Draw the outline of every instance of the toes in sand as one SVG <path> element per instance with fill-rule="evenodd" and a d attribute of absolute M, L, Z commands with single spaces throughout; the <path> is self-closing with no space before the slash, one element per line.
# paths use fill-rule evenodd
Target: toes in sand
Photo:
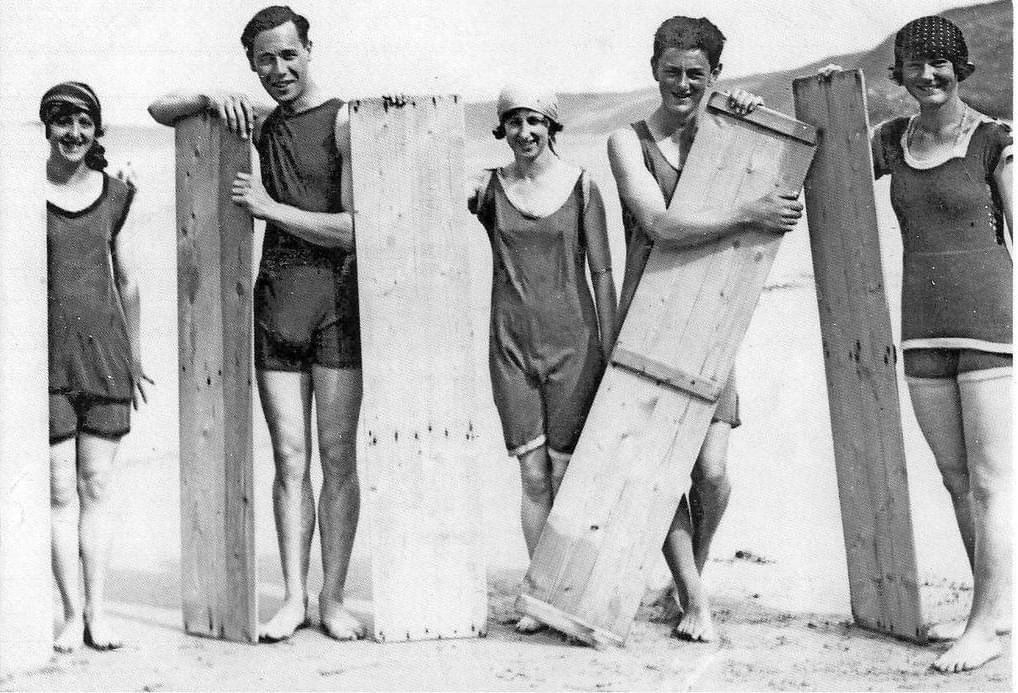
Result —
<path fill-rule="evenodd" d="M 56 652 L 63 653 L 70 653 L 81 647 L 83 643 L 84 622 L 82 617 L 68 619 L 64 624 L 54 641 L 53 648 Z"/>
<path fill-rule="evenodd" d="M 524 615 L 516 622 L 515 629 L 518 633 L 529 634 L 535 633 L 547 627 L 544 624 L 530 616 Z"/>
<path fill-rule="evenodd" d="M 343 641 L 360 639 L 365 636 L 365 628 L 362 623 L 346 610 L 342 603 L 320 599 L 320 611 L 321 627 L 326 634 L 335 639 Z"/>
<path fill-rule="evenodd" d="M 717 634 L 709 607 L 701 608 L 689 607 L 673 630 L 674 636 L 680 639 L 705 643 L 715 641 Z"/>
<path fill-rule="evenodd" d="M 974 669 L 999 656 L 1002 652 L 1001 644 L 995 634 L 988 637 L 977 633 L 967 633 L 958 639 L 956 643 L 932 664 L 933 669 L 947 673 L 954 673 Z"/>
<path fill-rule="evenodd" d="M 259 627 L 259 641 L 264 642 L 277 642 L 290 638 L 296 630 L 306 625 L 305 605 L 303 601 L 295 599 L 286 601 L 283 605 L 269 621 Z"/>
<path fill-rule="evenodd" d="M 84 624 L 83 635 L 84 643 L 92 649 L 103 651 L 113 650 L 121 648 L 123 645 L 122 641 L 117 637 L 109 626 L 105 618 L 93 618 Z"/>

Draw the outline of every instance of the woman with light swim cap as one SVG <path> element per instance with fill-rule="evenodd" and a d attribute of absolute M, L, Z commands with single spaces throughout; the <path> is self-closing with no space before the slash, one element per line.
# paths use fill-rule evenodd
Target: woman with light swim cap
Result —
<path fill-rule="evenodd" d="M 506 140 L 514 156 L 511 164 L 484 172 L 470 207 L 487 230 L 493 253 L 493 274 L 489 358 L 493 391 L 509 454 L 519 459 L 522 482 L 521 521 L 529 555 L 533 553 L 597 389 L 614 339 L 616 303 L 603 202 L 597 187 L 584 170 L 559 158 L 555 151 L 556 134 L 562 130 L 556 94 L 528 86 L 510 86 L 501 91 L 497 105 L 498 126 L 492 134 Z M 534 632 L 543 625 L 526 615 L 516 624 L 519 632 Z M 590 271 L 595 295 L 588 290 L 584 261 Z"/>

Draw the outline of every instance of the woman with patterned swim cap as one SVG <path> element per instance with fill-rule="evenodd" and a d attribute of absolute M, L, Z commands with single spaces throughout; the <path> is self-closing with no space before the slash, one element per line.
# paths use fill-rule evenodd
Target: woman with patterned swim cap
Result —
<path fill-rule="evenodd" d="M 104 612 L 104 588 L 112 530 L 112 471 L 120 438 L 129 431 L 131 404 L 146 399 L 140 353 L 140 299 L 123 230 L 135 188 L 103 173 L 107 165 L 99 138 L 103 133 L 100 102 L 91 87 L 79 82 L 64 82 L 49 89 L 41 99 L 39 114 L 51 147 L 47 167 L 47 232 L 52 568 L 63 606 L 64 623 L 53 644 L 58 652 L 70 652 L 84 643 L 98 650 L 118 649 L 122 644 L 111 630 Z M 79 559 L 83 574 L 85 602 L 82 608 L 78 590 Z"/>
<path fill-rule="evenodd" d="M 509 454 L 519 459 L 522 482 L 521 520 L 528 553 L 532 556 L 600 381 L 615 335 L 616 302 L 603 201 L 596 185 L 584 170 L 559 158 L 554 149 L 556 134 L 562 130 L 556 94 L 528 86 L 505 87 L 497 102 L 498 127 L 492 133 L 507 142 L 514 155 L 513 163 L 484 172 L 469 205 L 487 231 L 493 252 L 493 272 L 489 359 L 493 391 Z M 543 625 L 526 615 L 516 624 L 519 632 L 535 632 Z M 593 299 L 587 285 L 584 261 L 589 269 L 594 289 Z"/>
<path fill-rule="evenodd" d="M 784 233 L 794 228 L 803 211 L 795 191 L 781 190 L 718 215 L 717 211 L 701 212 L 671 201 L 697 130 L 698 115 L 721 72 L 720 58 L 726 37 L 708 18 L 673 17 L 662 23 L 655 33 L 650 64 L 660 95 L 660 102 L 648 117 L 612 133 L 608 142 L 608 155 L 620 195 L 627 249 L 626 266 L 619 307 L 620 323 L 624 320 L 653 246 L 686 247 L 708 245 L 748 227 L 773 233 Z M 678 638 L 707 642 L 717 638 L 707 593 L 701 577 L 713 538 L 728 504 L 731 488 L 727 470 L 727 454 L 730 431 L 740 423 L 734 371 L 721 396 L 692 471 L 691 491 L 682 499 L 662 549 L 675 583 L 676 593 L 665 600 L 666 612 L 682 611 L 673 632 Z M 747 113 L 763 103 L 760 98 L 737 88 L 729 97 L 729 104 L 739 112 Z"/>
<path fill-rule="evenodd" d="M 936 669 L 950 673 L 974 668 L 1001 654 L 997 633 L 1010 631 L 1011 593 L 1011 503 L 1012 253 L 1012 137 L 1009 127 L 972 109 L 959 98 L 959 84 L 975 71 L 961 30 L 947 19 L 926 15 L 907 24 L 896 34 L 891 78 L 906 89 L 919 105 L 919 114 L 889 120 L 875 127 L 871 140 L 875 176 L 891 175 L 891 198 L 903 240 L 902 341 L 904 368 L 916 417 L 935 458 L 951 500 L 973 574 L 973 602 L 967 624 L 941 624 L 930 628 L 931 639 L 958 639 L 933 665 Z M 822 74 L 841 68 L 829 65 Z"/>

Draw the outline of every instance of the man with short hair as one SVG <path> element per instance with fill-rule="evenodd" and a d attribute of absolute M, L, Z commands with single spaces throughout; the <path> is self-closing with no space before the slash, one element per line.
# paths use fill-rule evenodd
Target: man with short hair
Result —
<path fill-rule="evenodd" d="M 694 138 L 705 95 L 709 94 L 721 71 L 720 55 L 726 38 L 710 20 L 676 16 L 664 21 L 655 34 L 651 67 L 660 92 L 660 105 L 645 119 L 614 132 L 608 140 L 608 154 L 621 199 L 627 248 L 626 267 L 619 305 L 619 324 L 623 323 L 654 245 L 674 248 L 707 245 L 751 227 L 762 232 L 785 233 L 793 228 L 803 212 L 795 191 L 775 191 L 761 198 L 731 210 L 703 212 L 672 203 L 672 197 Z M 708 599 L 701 577 L 712 540 L 728 503 L 731 487 L 726 468 L 729 433 L 740 423 L 734 372 L 722 393 L 692 472 L 692 486 L 677 510 L 662 550 L 675 582 L 681 615 L 673 632 L 677 637 L 704 642 L 717 638 Z M 747 113 L 763 103 L 761 99 L 737 88 L 728 101 L 738 112 Z"/>
<path fill-rule="evenodd" d="M 267 224 L 254 296 L 255 365 L 259 392 L 272 443 L 275 466 L 273 503 L 285 588 L 284 603 L 271 620 L 258 628 L 261 641 L 285 640 L 306 623 L 308 566 L 316 512 L 310 473 L 312 400 L 315 406 L 323 481 L 318 503 L 324 577 L 319 602 L 322 629 L 339 640 L 362 638 L 365 628 L 343 606 L 343 591 L 359 514 L 359 489 L 356 465 L 355 434 L 362 392 L 357 284 L 353 231 L 347 104 L 323 94 L 310 76 L 312 49 L 308 20 L 288 7 L 272 6 L 259 11 L 247 24 L 240 38 L 251 68 L 277 107 L 267 114 L 242 93 L 180 92 L 161 97 L 148 107 L 153 119 L 167 126 L 184 117 L 210 110 L 243 137 L 253 137 L 259 155 L 261 176 L 239 173 L 232 186 L 232 201 Z"/>

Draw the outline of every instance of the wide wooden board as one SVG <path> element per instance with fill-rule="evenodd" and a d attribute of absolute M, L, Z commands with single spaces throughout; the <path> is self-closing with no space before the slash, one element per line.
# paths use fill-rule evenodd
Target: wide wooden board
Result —
<path fill-rule="evenodd" d="M 470 312 L 472 290 L 465 246 L 472 228 L 465 204 L 463 105 L 457 97 L 414 97 L 401 107 L 379 99 L 356 101 L 349 106 L 364 382 L 361 431 L 367 446 L 361 463 L 367 474 L 366 510 L 370 513 L 375 640 L 388 641 L 479 636 L 486 632 L 486 584 L 482 509 L 479 502 L 478 447 L 474 427 L 473 339 Z"/>
<path fill-rule="evenodd" d="M 652 558 L 660 550 L 716 406 L 716 394 L 724 384 L 780 242 L 780 236 L 748 230 L 702 247 L 685 250 L 653 249 L 589 416 L 527 574 L 517 608 L 569 634 L 595 644 L 624 643 L 641 598 Z M 728 208 L 778 189 L 799 190 L 812 154 L 813 128 L 764 109 L 745 119 L 728 112 L 723 95 L 713 95 L 710 101 L 671 203 L 701 209 Z"/>
<path fill-rule="evenodd" d="M 793 81 L 797 116 L 819 130 L 817 154 L 804 186 L 819 312 L 853 616 L 859 625 L 922 642 L 926 636 L 922 618 L 896 374 L 896 356 L 883 281 L 863 73 L 855 70 L 835 73 L 830 79 L 807 77 Z"/>
<path fill-rule="evenodd" d="M 48 411 L 46 207 L 44 193 L 46 146 L 41 124 L 26 125 L 0 119 L 0 242 L 0 374 L 0 677 L 41 666 L 52 656 L 53 630 L 53 591 L 50 566 L 50 511 Z M 6 112 L 9 105 L 0 95 L 0 110 Z"/>
<path fill-rule="evenodd" d="M 251 305 L 252 217 L 230 201 L 230 187 L 238 171 L 251 172 L 250 144 L 229 132 L 220 121 L 206 114 L 185 119 L 176 125 L 180 469 L 181 481 L 181 564 L 184 626 L 187 633 L 240 641 L 257 642 L 257 592 L 254 535 L 252 436 Z"/>

